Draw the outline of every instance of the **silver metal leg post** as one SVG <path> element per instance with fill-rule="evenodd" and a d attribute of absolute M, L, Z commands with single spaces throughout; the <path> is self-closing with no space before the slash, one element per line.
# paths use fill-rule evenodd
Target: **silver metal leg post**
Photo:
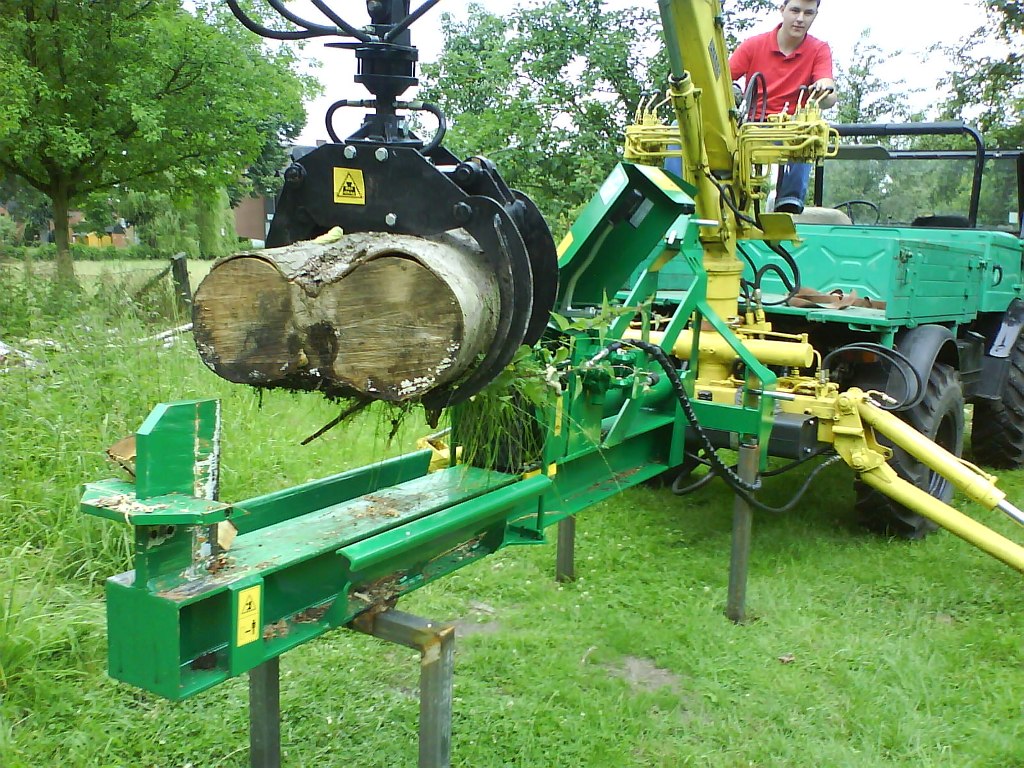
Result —
<path fill-rule="evenodd" d="M 353 628 L 384 640 L 419 650 L 421 654 L 420 689 L 419 768 L 450 768 L 450 755 L 453 689 L 455 627 L 432 622 L 397 610 L 388 610 L 374 615 L 368 614 L 358 618 L 353 624 Z"/>
<path fill-rule="evenodd" d="M 732 622 L 741 623 L 746 620 L 746 592 L 752 535 L 753 511 L 746 501 L 737 495 L 734 504 L 733 528 L 728 596 L 726 615 Z M 754 443 L 740 445 L 738 473 L 743 480 L 753 483 L 758 476 L 760 453 L 758 443 Z"/>
<path fill-rule="evenodd" d="M 281 768 L 280 718 L 280 692 L 279 657 L 275 657 L 249 671 L 250 768 Z"/>
<path fill-rule="evenodd" d="M 563 583 L 575 580 L 575 571 L 574 558 L 576 523 L 575 515 L 559 520 L 557 532 L 556 559 L 556 581 Z"/>

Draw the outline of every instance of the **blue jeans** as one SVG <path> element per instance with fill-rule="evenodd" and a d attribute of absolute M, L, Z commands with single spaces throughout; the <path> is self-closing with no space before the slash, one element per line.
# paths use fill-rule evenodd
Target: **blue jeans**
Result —
<path fill-rule="evenodd" d="M 802 212 L 809 184 L 812 165 L 808 163 L 789 163 L 784 169 L 776 191 L 775 207 L 777 210 L 780 204 L 787 204 L 794 205 Z"/>

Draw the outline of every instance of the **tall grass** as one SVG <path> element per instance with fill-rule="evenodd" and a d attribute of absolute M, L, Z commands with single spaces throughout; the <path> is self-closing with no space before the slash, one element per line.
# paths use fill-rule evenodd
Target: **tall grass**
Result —
<path fill-rule="evenodd" d="M 757 518 L 749 591 L 752 622 L 740 627 L 725 620 L 732 497 L 720 483 L 686 499 L 649 488 L 634 489 L 586 511 L 580 518 L 576 583 L 554 584 L 552 546 L 508 550 L 405 597 L 400 607 L 436 620 L 458 620 L 453 756 L 456 765 L 490 768 L 744 766 L 1015 768 L 1024 764 L 1021 652 L 1020 576 L 945 533 L 911 544 L 868 536 L 853 524 L 851 478 L 840 466 L 824 474 L 795 512 Z M 230 501 L 302 482 L 408 449 L 422 427 L 412 418 L 392 442 L 387 413 L 365 412 L 303 449 L 298 442 L 335 417 L 340 408 L 312 395 L 264 394 L 226 384 L 203 367 L 186 337 L 167 347 L 143 338 L 180 322 L 156 301 L 140 305 L 114 278 L 77 294 L 55 295 L 44 282 L 0 275 L 0 339 L 32 354 L 41 365 L 0 375 L 0 767 L 239 768 L 248 765 L 245 680 L 239 679 L 175 705 L 106 678 L 101 580 L 128 567 L 127 529 L 78 512 L 79 484 L 120 472 L 103 458 L 104 448 L 135 429 L 159 401 L 212 396 L 223 399 L 225 423 L 222 496 Z M 281 663 L 285 766 L 342 765 L 387 768 L 416 765 L 417 669 L 415 654 L 341 631 L 284 655 Z M 766 480 L 765 502 L 782 504 L 802 478 Z M 1017 471 L 1001 478 L 1011 498 L 1024 502 L 1024 477 Z M 1002 533 L 1021 539 L 1010 523 L 981 515 Z"/>
<path fill-rule="evenodd" d="M 224 497 L 240 498 L 302 482 L 409 449 L 416 432 L 402 429 L 393 441 L 386 440 L 392 426 L 376 411 L 355 417 L 345 428 L 358 439 L 340 440 L 331 432 L 305 449 L 299 442 L 335 416 L 340 408 L 322 400 L 283 393 L 260 394 L 226 384 L 202 366 L 187 334 L 165 343 L 151 338 L 155 332 L 180 325 L 188 319 L 176 315 L 169 283 L 136 300 L 137 279 L 101 272 L 78 288 L 59 289 L 25 268 L 0 271 L 0 339 L 31 357 L 31 365 L 18 365 L 13 357 L 0 377 L 0 606 L 0 744 L 25 732 L 12 726 L 29 712 L 44 711 L 66 682 L 88 676 L 93 686 L 103 667 L 101 581 L 130 567 L 129 529 L 81 514 L 78 504 L 81 483 L 122 473 L 104 457 L 104 449 L 135 430 L 158 402 L 199 397 L 219 397 L 226 402 L 225 439 L 230 448 L 222 469 Z"/>

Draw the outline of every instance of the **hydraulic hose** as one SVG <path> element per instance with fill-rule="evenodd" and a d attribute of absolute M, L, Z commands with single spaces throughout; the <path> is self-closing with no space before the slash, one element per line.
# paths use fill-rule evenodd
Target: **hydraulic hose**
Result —
<path fill-rule="evenodd" d="M 678 495 L 684 495 L 704 486 L 715 476 L 721 477 L 734 492 L 753 507 L 766 512 L 779 513 L 789 511 L 799 502 L 814 480 L 824 469 L 837 463 L 840 459 L 839 455 L 830 457 L 815 468 L 793 498 L 781 507 L 772 507 L 759 501 L 752 495 L 762 487 L 760 481 L 750 483 L 744 480 L 730 467 L 721 461 L 713 444 L 701 425 L 680 377 L 670 358 L 660 346 L 639 340 L 623 340 L 609 345 L 594 361 L 624 346 L 631 346 L 644 352 L 657 362 L 667 376 L 686 418 L 697 433 L 700 440 L 709 470 L 708 475 L 689 487 L 680 489 L 677 482 L 673 483 L 672 491 Z M 790 469 L 802 461 L 789 465 Z"/>

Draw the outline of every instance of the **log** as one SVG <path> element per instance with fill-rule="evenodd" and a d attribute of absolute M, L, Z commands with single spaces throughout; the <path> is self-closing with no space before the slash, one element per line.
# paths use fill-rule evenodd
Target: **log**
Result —
<path fill-rule="evenodd" d="M 499 313 L 497 278 L 486 268 L 475 240 L 464 232 L 452 232 L 429 238 L 383 233 L 344 234 L 334 243 L 302 242 L 280 248 L 240 253 L 216 263 L 195 292 L 193 315 L 197 348 L 206 366 L 228 381 L 270 388 L 323 391 L 330 396 L 370 398 L 391 401 L 411 401 L 465 374 L 493 342 Z"/>

